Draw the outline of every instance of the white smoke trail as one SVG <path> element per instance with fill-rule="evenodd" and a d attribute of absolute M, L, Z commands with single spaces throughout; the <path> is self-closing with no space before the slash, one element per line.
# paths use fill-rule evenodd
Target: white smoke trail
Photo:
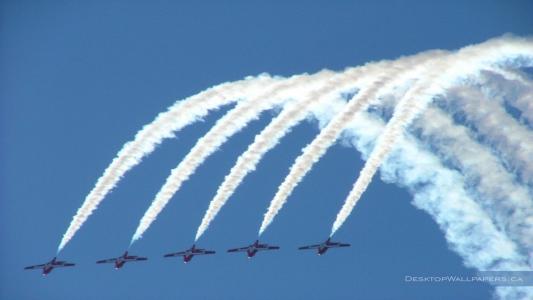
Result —
<path fill-rule="evenodd" d="M 367 161 L 338 215 L 332 227 L 331 236 L 335 233 L 348 217 L 368 185 L 380 164 L 393 147 L 394 143 L 416 116 L 423 111 L 434 95 L 440 94 L 444 90 L 456 82 L 459 78 L 463 78 L 467 75 L 476 75 L 484 65 L 491 65 L 510 62 L 517 63 L 519 59 L 526 58 L 530 64 L 533 58 L 533 42 L 525 39 L 518 39 L 507 37 L 502 38 L 494 39 L 478 45 L 463 48 L 456 54 L 435 63 L 424 79 L 411 88 L 399 103 L 383 134 L 379 137 L 374 150 Z"/>
<path fill-rule="evenodd" d="M 528 122 L 530 127 L 533 127 L 533 81 L 520 71 L 514 70 L 507 70 L 503 71 L 491 70 L 496 72 L 485 73 L 480 79 L 480 88 L 485 95 L 492 98 L 506 99 L 511 94 L 512 101 L 509 101 L 508 104 L 521 112 L 521 117 Z M 506 81 L 502 80 L 503 77 Z"/>
<path fill-rule="evenodd" d="M 242 97 L 255 88 L 268 86 L 279 79 L 272 79 L 269 75 L 263 74 L 257 77 L 248 77 L 243 80 L 231 83 L 226 83 L 215 86 L 182 101 L 178 101 L 165 112 L 159 114 L 152 123 L 144 126 L 135 136 L 134 140 L 128 142 L 124 145 L 96 183 L 94 187 L 86 197 L 83 203 L 74 216 L 58 247 L 58 253 L 62 250 L 109 192 L 117 185 L 126 172 L 141 162 L 142 158 L 150 154 L 163 139 L 174 137 L 174 133 L 206 116 L 210 111 L 237 100 L 236 98 Z"/>
<path fill-rule="evenodd" d="M 265 154 L 271 149 L 276 146 L 279 142 L 290 130 L 294 126 L 306 118 L 311 107 L 316 104 L 323 103 L 343 91 L 354 86 L 358 86 L 358 83 L 372 81 L 376 73 L 381 74 L 391 63 L 387 61 L 376 63 L 372 63 L 361 67 L 348 69 L 341 73 L 336 74 L 321 87 L 306 93 L 303 98 L 286 105 L 281 113 L 266 127 L 256 136 L 253 143 L 249 145 L 246 151 L 238 157 L 237 161 L 225 178 L 223 183 L 219 187 L 215 196 L 210 203 L 195 236 L 196 241 L 200 238 L 226 202 L 246 176 L 250 172 L 254 171 L 257 165 Z"/>
<path fill-rule="evenodd" d="M 251 121 L 258 118 L 260 113 L 282 103 L 282 102 L 292 97 L 293 93 L 297 93 L 331 76 L 331 71 L 325 70 L 312 75 L 302 75 L 294 76 L 284 81 L 279 82 L 269 89 L 269 88 L 258 89 L 250 99 L 242 101 L 215 124 L 208 133 L 203 136 L 189 152 L 179 165 L 173 170 L 163 186 L 157 194 L 152 203 L 141 219 L 131 241 L 133 243 L 140 238 L 149 227 L 173 196 L 179 189 L 184 181 L 186 181 L 205 160 L 209 156 L 213 153 L 234 134 L 242 129 Z"/>
<path fill-rule="evenodd" d="M 490 146 L 496 150 L 511 170 L 517 170 L 522 180 L 529 184 L 533 184 L 533 133 L 507 113 L 505 109 L 502 105 L 503 99 L 495 99 L 491 97 L 487 97 L 481 91 L 469 88 L 459 88 L 453 90 L 453 94 L 447 105 L 446 110 L 455 113 L 461 113 L 469 124 L 471 124 Z"/>
<path fill-rule="evenodd" d="M 519 70 L 506 69 L 501 67 L 495 68 L 490 68 L 490 67 L 486 69 L 486 72 L 482 72 L 482 76 L 480 76 L 486 83 L 487 75 L 496 75 L 500 76 L 507 81 L 511 81 L 518 84 L 527 86 L 531 86 L 532 82 L 526 78 L 524 73 Z M 488 87 L 484 84 L 482 84 L 482 87 Z"/>
<path fill-rule="evenodd" d="M 303 153 L 296 159 L 289 172 L 272 200 L 264 217 L 259 232 L 259 236 L 263 233 L 283 206 L 294 189 L 312 167 L 325 153 L 330 146 L 335 142 L 342 132 L 346 124 L 351 121 L 356 114 L 367 109 L 367 108 L 377 97 L 378 92 L 394 88 L 396 85 L 415 78 L 425 70 L 426 62 L 432 59 L 437 58 L 443 55 L 444 51 L 429 51 L 421 54 L 394 61 L 390 69 L 376 77 L 376 80 L 369 84 L 360 88 L 359 92 L 347 103 L 345 109 L 334 117 L 330 122 L 318 135 L 314 140 L 303 149 Z"/>
<path fill-rule="evenodd" d="M 469 137 L 466 127 L 454 125 L 452 120 L 434 108 L 429 108 L 420 117 L 414 125 L 421 133 L 422 139 L 430 143 L 440 155 L 452 161 L 453 165 L 458 167 L 464 175 L 467 183 L 476 181 L 475 188 L 480 195 L 478 201 L 480 205 L 492 218 L 499 229 L 521 245 L 526 253 L 528 249 L 533 249 L 533 204 L 527 189 L 515 183 L 512 175 L 505 170 L 498 159 L 492 154 L 490 150 L 474 141 Z"/>
<path fill-rule="evenodd" d="M 531 270 L 527 264 L 527 258 L 518 252 L 515 244 L 505 235 L 496 228 L 489 217 L 484 211 L 470 196 L 464 187 L 465 178 L 458 172 L 447 168 L 419 142 L 410 135 L 400 136 L 394 149 L 380 167 L 382 179 L 387 182 L 393 182 L 407 188 L 414 197 L 413 204 L 431 215 L 444 233 L 450 247 L 462 257 L 466 266 L 486 271 Z M 368 158 L 375 146 L 376 141 L 383 132 L 385 127 L 384 121 L 379 117 L 366 113 L 362 113 L 347 126 L 346 134 L 342 138 L 351 144 L 362 153 L 364 158 Z M 533 295 L 533 291 L 515 287 L 503 288 L 497 287 L 497 293 L 504 299 L 530 299 Z M 323 118 L 323 113 L 318 110 L 314 112 L 317 118 Z"/>
<path fill-rule="evenodd" d="M 480 144 L 471 137 L 475 134 L 463 126 L 455 125 L 453 119 L 440 109 L 430 107 L 414 122 L 412 129 L 420 136 L 424 143 L 431 146 L 445 162 L 460 170 L 464 175 L 476 201 L 493 218 L 499 229 L 507 234 L 514 240 L 520 242 L 522 248 L 525 252 L 533 247 L 533 202 L 529 201 L 530 196 L 527 189 L 514 181 L 514 175 L 510 173 L 504 168 L 499 159 L 491 150 Z M 485 112 L 484 103 L 477 100 L 478 93 L 472 92 L 472 87 L 467 88 L 463 86 L 453 88 L 451 94 L 455 95 L 457 91 L 468 92 L 469 97 L 457 101 L 455 96 L 449 96 L 439 102 L 451 102 L 446 105 L 461 110 L 461 105 L 473 105 L 471 113 L 476 115 L 475 106 L 480 112 Z M 508 115 L 500 105 L 490 106 L 495 113 L 500 127 L 513 128 L 516 132 L 520 132 L 520 124 Z M 396 99 L 403 97 L 401 92 L 386 101 L 382 101 L 381 106 L 376 112 L 380 115 L 392 110 L 397 103 Z M 503 115 L 499 115 L 498 110 L 503 110 Z M 499 129 L 493 128 L 496 133 Z M 467 121 L 470 116 L 466 116 Z"/>

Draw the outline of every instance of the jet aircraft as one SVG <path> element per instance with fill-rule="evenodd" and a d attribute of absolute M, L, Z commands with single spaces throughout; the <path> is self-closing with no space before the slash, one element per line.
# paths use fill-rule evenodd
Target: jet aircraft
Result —
<path fill-rule="evenodd" d="M 317 253 L 318 255 L 322 255 L 326 253 L 329 248 L 347 247 L 351 246 L 350 244 L 346 244 L 337 242 L 332 242 L 330 237 L 326 241 L 320 244 L 304 246 L 297 249 L 302 250 L 304 250 L 317 249 Z"/>
<path fill-rule="evenodd" d="M 70 263 L 63 261 L 58 261 L 55 256 L 52 260 L 44 264 L 30 266 L 23 268 L 26 270 L 42 269 L 42 275 L 45 276 L 49 274 L 54 268 L 75 266 L 75 264 L 74 263 Z"/>
<path fill-rule="evenodd" d="M 246 252 L 248 257 L 248 258 L 252 258 L 257 252 L 261 251 L 272 250 L 276 250 L 280 248 L 281 247 L 275 246 L 271 246 L 267 244 L 260 244 L 258 240 L 257 239 L 254 243 L 248 246 L 239 248 L 230 249 L 226 252 Z"/>
<path fill-rule="evenodd" d="M 96 262 L 97 264 L 106 263 L 114 263 L 115 269 L 119 269 L 123 267 L 126 262 L 140 261 L 144 261 L 148 259 L 146 257 L 132 256 L 128 255 L 128 251 L 125 251 L 123 255 L 119 256 L 119 257 L 101 260 L 100 260 Z"/>
<path fill-rule="evenodd" d="M 192 247 L 184 251 L 180 252 L 170 253 L 163 256 L 166 257 L 171 257 L 182 256 L 183 258 L 183 262 L 186 263 L 190 262 L 195 255 L 204 255 L 215 254 L 216 252 L 214 251 L 197 248 L 194 244 Z"/>

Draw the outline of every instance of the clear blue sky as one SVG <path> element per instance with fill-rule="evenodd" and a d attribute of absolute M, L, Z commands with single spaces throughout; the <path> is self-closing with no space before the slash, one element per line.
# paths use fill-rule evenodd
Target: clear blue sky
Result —
<path fill-rule="evenodd" d="M 463 266 L 460 257 L 448 249 L 443 235 L 429 215 L 411 206 L 408 192 L 376 179 L 336 238 L 354 245 L 350 248 L 331 252 L 323 257 L 294 250 L 300 245 L 323 240 L 328 235 L 332 221 L 363 164 L 356 150 L 335 145 L 300 185 L 263 238 L 283 248 L 277 253 L 262 253 L 249 262 L 244 255 L 225 254 L 226 248 L 244 245 L 254 240 L 264 211 L 300 149 L 318 133 L 315 124 L 300 124 L 278 147 L 266 156 L 256 172 L 247 178 L 201 240 L 201 246 L 220 251 L 216 256 L 195 258 L 191 264 L 183 265 L 179 260 L 163 259 L 162 254 L 189 247 L 206 207 L 226 173 L 257 132 L 270 121 L 270 112 L 236 136 L 199 168 L 131 252 L 149 257 L 150 261 L 127 265 L 118 273 L 109 265 L 94 265 L 95 260 L 119 255 L 127 246 L 138 221 L 171 170 L 227 108 L 180 132 L 177 139 L 167 141 L 124 178 L 61 254 L 61 258 L 78 263 L 77 268 L 56 270 L 45 280 L 37 272 L 23 271 L 24 266 L 49 260 L 77 208 L 121 146 L 143 126 L 174 102 L 216 84 L 263 72 L 285 75 L 358 65 L 372 60 L 389 59 L 434 48 L 454 49 L 506 33 L 525 35 L 533 33 L 532 1 L 338 1 L 337 5 L 324 1 L 267 4 L 263 1 L 223 4 L 214 2 L 136 1 L 3 1 L 0 7 L 0 299 L 326 299 L 489 299 L 492 288 L 483 284 L 404 284 L 404 275 L 474 274 Z"/>

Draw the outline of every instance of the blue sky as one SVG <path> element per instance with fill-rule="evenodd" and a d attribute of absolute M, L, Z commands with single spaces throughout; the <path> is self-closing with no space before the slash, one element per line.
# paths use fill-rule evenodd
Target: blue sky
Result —
<path fill-rule="evenodd" d="M 195 258 L 191 265 L 183 265 L 179 260 L 163 259 L 162 254 L 189 247 L 208 203 L 237 157 L 269 121 L 273 113 L 265 113 L 211 157 L 183 187 L 131 252 L 151 258 L 148 262 L 128 265 L 119 272 L 93 261 L 118 255 L 126 248 L 138 221 L 173 167 L 229 107 L 224 108 L 179 133 L 176 139 L 167 141 L 127 175 L 62 252 L 61 258 L 78 263 L 75 269 L 57 270 L 44 280 L 38 273 L 21 270 L 24 266 L 50 260 L 75 211 L 121 146 L 149 121 L 176 101 L 216 84 L 266 72 L 284 76 L 327 68 L 337 70 L 375 60 L 390 59 L 434 48 L 454 49 L 506 33 L 527 35 L 533 32 L 533 3 L 525 1 L 363 1 L 272 3 L 243 1 L 239 3 L 153 1 L 146 3 L 127 1 L 1 1 L 0 6 L 0 254 L 0 299 L 175 299 L 181 297 L 196 299 L 341 299 L 487 299 L 492 289 L 486 284 L 405 284 L 405 275 L 474 274 L 462 265 L 461 258 L 448 249 L 443 235 L 430 216 L 412 206 L 407 192 L 376 178 L 336 238 L 354 246 L 320 257 L 295 250 L 297 246 L 325 239 L 336 214 L 363 164 L 357 151 L 339 145 L 333 146 L 293 194 L 263 239 L 283 247 L 278 253 L 262 253 L 249 262 L 244 256 L 224 253 L 227 248 L 248 244 L 254 240 L 263 215 L 271 199 L 299 151 L 317 134 L 316 124 L 306 123 L 295 128 L 276 149 L 270 152 L 229 201 L 200 242 L 201 246 L 220 251 L 216 256 Z"/>

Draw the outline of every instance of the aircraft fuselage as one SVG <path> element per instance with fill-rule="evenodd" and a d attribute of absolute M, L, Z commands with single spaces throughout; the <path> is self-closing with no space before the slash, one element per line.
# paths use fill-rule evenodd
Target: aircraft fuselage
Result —
<path fill-rule="evenodd" d="M 318 255 L 322 255 L 326 253 L 329 248 L 326 246 L 322 246 L 318 248 Z"/>
<path fill-rule="evenodd" d="M 119 269 L 123 267 L 125 263 L 125 261 L 120 259 L 117 259 L 115 262 L 115 269 Z"/>
<path fill-rule="evenodd" d="M 44 276 L 48 275 L 51 271 L 52 273 L 52 271 L 54 267 L 52 265 L 48 265 L 44 267 L 43 270 L 43 274 L 42 272 L 43 276 Z"/>
<path fill-rule="evenodd" d="M 247 256 L 250 258 L 255 256 L 255 254 L 259 251 L 255 248 L 251 248 L 247 250 Z"/>

